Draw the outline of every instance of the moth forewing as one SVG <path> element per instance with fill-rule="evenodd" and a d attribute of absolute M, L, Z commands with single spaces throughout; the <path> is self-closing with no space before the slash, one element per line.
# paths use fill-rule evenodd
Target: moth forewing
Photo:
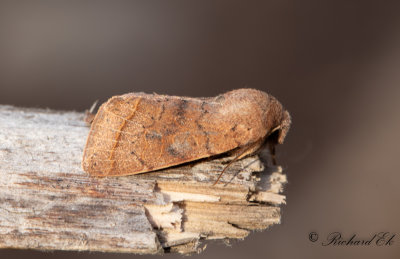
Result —
<path fill-rule="evenodd" d="M 93 121 L 84 152 L 82 164 L 84 170 L 95 176 L 116 176 L 143 173 L 165 168 L 221 154 L 236 149 L 245 150 L 238 159 L 259 149 L 266 138 L 271 134 L 277 131 L 283 133 L 282 142 L 290 125 L 290 116 L 276 99 L 261 91 L 253 89 L 237 89 L 212 98 L 195 98 L 139 93 L 132 93 L 113 97 L 100 107 Z"/>

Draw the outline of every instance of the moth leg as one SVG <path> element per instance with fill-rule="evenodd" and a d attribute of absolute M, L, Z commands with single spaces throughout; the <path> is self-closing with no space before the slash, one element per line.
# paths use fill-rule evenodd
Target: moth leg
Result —
<path fill-rule="evenodd" d="M 259 149 L 262 146 L 263 142 L 264 141 L 260 140 L 253 143 L 240 149 L 236 157 L 229 162 L 225 167 L 218 177 L 213 186 L 217 184 L 220 179 L 229 166 L 231 165 L 238 160 L 248 155 L 253 153 Z"/>
<path fill-rule="evenodd" d="M 268 142 L 268 146 L 271 157 L 272 163 L 275 167 L 277 165 L 276 156 L 276 147 L 275 143 L 271 142 Z"/>

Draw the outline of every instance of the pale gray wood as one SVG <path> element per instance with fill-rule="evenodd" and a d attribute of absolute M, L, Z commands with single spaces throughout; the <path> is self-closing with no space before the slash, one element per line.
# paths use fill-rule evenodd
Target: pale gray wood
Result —
<path fill-rule="evenodd" d="M 284 196 L 280 194 L 287 178 L 276 168 L 270 168 L 262 174 L 253 174 L 263 170 L 263 166 L 257 156 L 249 157 L 238 161 L 232 165 L 216 186 L 211 185 L 230 158 L 208 159 L 165 170 L 133 176 L 101 178 L 91 177 L 81 169 L 81 158 L 89 128 L 84 121 L 84 114 L 76 112 L 61 112 L 38 109 L 26 109 L 0 105 L 0 248 L 27 248 L 49 250 L 79 250 L 142 253 L 163 253 L 165 249 L 172 252 L 186 253 L 199 251 L 199 243 L 202 239 L 243 238 L 252 230 L 265 228 L 280 221 L 280 204 L 284 203 Z"/>

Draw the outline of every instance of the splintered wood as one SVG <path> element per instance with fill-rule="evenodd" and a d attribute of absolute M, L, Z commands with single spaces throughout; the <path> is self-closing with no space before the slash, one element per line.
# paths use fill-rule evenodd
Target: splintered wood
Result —
<path fill-rule="evenodd" d="M 286 178 L 278 166 L 265 168 L 257 156 L 251 156 L 234 162 L 222 177 L 218 185 L 212 186 L 219 173 L 233 157 L 226 157 L 210 160 L 206 160 L 145 174 L 126 176 L 97 178 L 85 173 L 81 168 L 81 158 L 89 128 L 85 125 L 83 113 L 16 108 L 9 106 L 0 106 L 0 248 L 9 248 L 55 250 L 77 250 L 155 254 L 170 252 L 186 253 L 199 252 L 205 240 L 231 238 L 243 239 L 253 230 L 261 230 L 280 222 L 280 205 L 285 202 L 285 197 L 281 194 Z"/>

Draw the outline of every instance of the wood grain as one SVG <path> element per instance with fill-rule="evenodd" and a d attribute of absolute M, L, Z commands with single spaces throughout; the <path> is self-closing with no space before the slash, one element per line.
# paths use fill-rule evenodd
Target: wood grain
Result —
<path fill-rule="evenodd" d="M 81 169 L 81 159 L 86 138 L 89 130 L 84 121 L 84 114 L 75 112 L 61 112 L 37 109 L 26 109 L 0 105 L 0 248 L 10 248 L 52 250 L 77 250 L 155 254 L 167 252 L 189 253 L 201 251 L 201 242 L 206 239 L 235 238 L 243 238 L 255 229 L 261 230 L 280 222 L 280 204 L 284 203 L 284 196 L 280 194 L 287 177 L 281 172 L 279 167 L 270 167 L 263 171 L 264 166 L 256 155 L 234 163 L 216 186 L 211 186 L 220 171 L 231 158 L 223 157 L 212 160 L 207 160 L 146 174 L 118 177 L 94 178 Z"/>

